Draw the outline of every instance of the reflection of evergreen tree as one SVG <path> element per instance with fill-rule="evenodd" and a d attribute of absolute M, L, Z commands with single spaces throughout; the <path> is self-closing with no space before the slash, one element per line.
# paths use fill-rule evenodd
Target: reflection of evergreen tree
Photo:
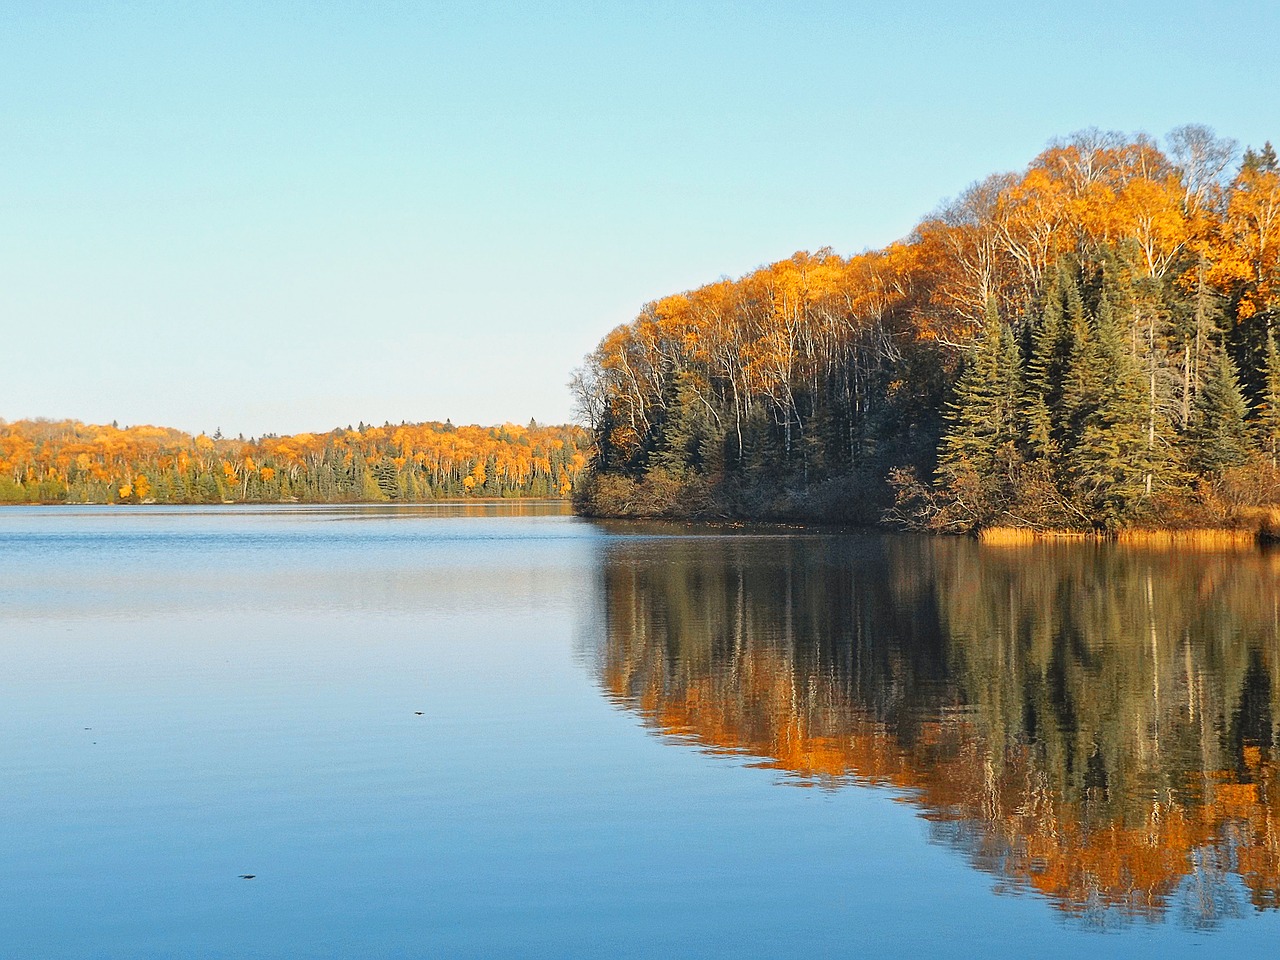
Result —
<path fill-rule="evenodd" d="M 1232 713 L 1228 736 L 1231 753 L 1240 771 L 1246 773 L 1249 766 L 1246 760 L 1245 749 L 1249 747 L 1270 749 L 1274 744 L 1272 697 L 1273 693 L 1273 683 L 1271 673 L 1258 652 L 1254 650 L 1250 655 L 1247 669 L 1242 680 L 1238 701 Z"/>
<path fill-rule="evenodd" d="M 1280 900 L 1280 810 L 1274 707 L 1280 653 L 1269 625 L 1280 593 L 1269 556 L 1258 553 L 1187 556 L 1080 545 L 1003 552 L 963 540 L 726 539 L 674 541 L 659 564 L 621 541 L 603 573 L 609 635 L 599 652 L 601 679 L 617 701 L 643 713 L 653 725 L 718 750 L 746 751 L 805 781 L 883 780 L 911 791 L 946 842 L 958 844 L 980 866 L 1045 891 L 1064 909 L 1082 911 L 1087 904 L 1155 917 L 1164 911 L 1184 881 L 1215 885 L 1214 864 L 1231 863 L 1260 907 Z M 1194 913 L 1197 925 L 1222 917 L 1211 904 Z"/>

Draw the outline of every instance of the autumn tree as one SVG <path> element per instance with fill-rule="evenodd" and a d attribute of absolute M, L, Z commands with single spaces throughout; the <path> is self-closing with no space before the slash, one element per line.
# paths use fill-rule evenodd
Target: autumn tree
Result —
<path fill-rule="evenodd" d="M 1194 483 L 1210 462 L 1194 455 L 1206 407 L 1224 401 L 1218 345 L 1224 338 L 1246 400 L 1245 425 L 1262 436 L 1268 429 L 1268 347 L 1280 284 L 1277 237 L 1280 179 L 1273 149 L 1250 150 L 1235 170 L 1236 144 L 1201 125 L 1186 125 L 1166 136 L 1166 151 L 1148 136 L 1087 129 L 1050 144 L 1025 170 L 983 179 L 926 218 L 902 241 L 843 259 L 826 249 L 799 253 L 741 276 L 658 299 L 603 339 L 574 382 L 595 441 L 593 477 L 611 477 L 633 510 L 649 470 L 713 480 L 713 513 L 747 516 L 856 516 L 870 521 L 893 502 L 894 486 L 935 483 L 920 501 L 945 514 L 961 501 L 971 505 L 960 528 L 993 521 L 1113 529 L 1127 524 L 1161 522 L 1162 510 L 1174 510 L 1183 524 L 1208 486 Z M 1003 364 L 1016 393 L 1013 442 L 992 410 L 996 355 L 1013 357 Z M 610 513 L 609 496 L 585 498 L 584 510 Z M 988 306 L 1001 318 L 1000 349 L 995 350 Z"/>

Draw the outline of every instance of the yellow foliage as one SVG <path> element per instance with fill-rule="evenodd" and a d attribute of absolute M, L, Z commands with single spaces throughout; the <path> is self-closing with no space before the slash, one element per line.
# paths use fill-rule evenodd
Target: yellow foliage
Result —
<path fill-rule="evenodd" d="M 566 488 L 560 466 L 567 463 L 570 484 L 587 465 L 588 434 L 578 427 L 507 424 L 501 428 L 433 423 L 403 424 L 397 427 L 265 438 L 256 442 L 222 440 L 149 426 L 125 428 L 89 425 L 73 421 L 0 421 L 0 473 L 20 489 L 25 483 L 103 484 L 89 493 L 104 499 L 137 500 L 158 496 L 153 478 L 171 478 L 161 490 L 174 491 L 179 498 L 253 498 L 274 493 L 252 483 L 255 478 L 268 485 L 283 476 L 305 489 L 308 475 L 331 469 L 335 462 L 376 470 L 388 462 L 402 475 L 399 482 L 416 496 L 481 487 L 497 481 L 503 493 L 554 495 Z"/>

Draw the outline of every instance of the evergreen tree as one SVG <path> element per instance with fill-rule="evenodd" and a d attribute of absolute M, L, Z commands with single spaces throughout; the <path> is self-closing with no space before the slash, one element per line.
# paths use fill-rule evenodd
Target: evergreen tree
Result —
<path fill-rule="evenodd" d="M 1250 148 L 1246 148 L 1243 159 L 1242 169 L 1246 171 L 1267 172 L 1275 171 L 1280 167 L 1275 150 L 1270 141 L 1266 141 L 1261 151 Z"/>
<path fill-rule="evenodd" d="M 1264 387 L 1257 413 L 1256 429 L 1260 446 L 1270 460 L 1273 470 L 1280 466 L 1280 352 L 1277 348 L 1274 336 L 1270 336 L 1267 341 L 1265 357 L 1264 378 Z"/>
<path fill-rule="evenodd" d="M 666 413 L 659 426 L 659 435 L 654 444 L 655 448 L 649 463 L 664 469 L 674 477 L 704 473 L 709 443 L 715 433 L 707 408 L 700 397 L 694 375 L 686 370 L 673 371 L 669 379 L 665 406 Z"/>
<path fill-rule="evenodd" d="M 943 439 L 937 474 L 958 513 L 957 519 L 967 525 L 979 525 L 993 521 L 1013 498 L 1019 455 L 1016 447 L 1023 428 L 1019 408 L 1022 399 L 1021 352 L 1012 329 L 999 318 L 993 302 L 988 304 L 982 339 L 956 385 L 955 396 L 949 408 L 949 429 Z"/>
<path fill-rule="evenodd" d="M 1194 399 L 1208 370 L 1204 361 L 1208 356 L 1212 338 L 1222 330 L 1224 297 L 1208 281 L 1209 264 L 1203 250 L 1197 250 L 1180 269 L 1184 282 L 1168 281 L 1164 294 L 1177 340 L 1175 362 L 1178 399 L 1176 405 L 1179 429 L 1185 432 L 1191 430 Z"/>
<path fill-rule="evenodd" d="M 756 408 L 749 413 L 742 425 L 742 444 L 736 480 L 743 502 L 767 499 L 778 492 L 781 478 L 777 466 L 784 454 L 782 444 L 773 423 L 762 409 Z"/>
<path fill-rule="evenodd" d="M 401 491 L 395 463 L 389 456 L 383 456 L 374 466 L 370 472 L 377 487 L 385 499 L 395 500 L 400 498 Z"/>
<path fill-rule="evenodd" d="M 1062 442 L 1063 389 L 1070 357 L 1073 331 L 1083 323 L 1083 303 L 1073 269 L 1065 263 L 1061 263 L 1050 272 L 1038 315 L 1031 320 L 1031 349 L 1027 365 L 1024 416 L 1027 446 L 1032 459 L 1055 461 Z"/>
<path fill-rule="evenodd" d="M 1207 473 L 1219 473 L 1226 468 L 1247 462 L 1249 454 L 1248 434 L 1245 423 L 1247 409 L 1240 387 L 1236 369 L 1225 349 L 1218 348 L 1204 383 L 1196 398 L 1191 439 L 1194 443 L 1193 462 L 1198 469 Z M 1272 339 L 1270 352 L 1274 352 L 1274 343 Z"/>
<path fill-rule="evenodd" d="M 1101 300 L 1091 323 L 1083 322 L 1077 326 L 1064 391 L 1064 411 L 1066 415 L 1069 445 L 1064 460 L 1071 491 L 1078 508 L 1094 526 L 1111 530 L 1133 517 L 1146 493 L 1145 479 L 1150 469 L 1147 439 L 1147 413 L 1141 375 L 1129 350 L 1104 287 Z"/>

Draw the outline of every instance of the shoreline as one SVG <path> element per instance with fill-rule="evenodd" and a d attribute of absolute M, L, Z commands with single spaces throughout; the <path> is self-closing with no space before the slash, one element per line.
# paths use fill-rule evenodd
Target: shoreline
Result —
<path fill-rule="evenodd" d="M 563 505 L 568 514 L 587 521 L 626 525 L 656 524 L 729 531 L 770 530 L 780 532 L 803 532 L 969 539 L 994 548 L 1057 544 L 1112 544 L 1135 547 L 1205 551 L 1252 549 L 1280 544 L 1280 508 L 1254 508 L 1234 525 L 1215 527 L 1134 527 L 1111 531 L 1003 526 L 997 525 L 962 533 L 907 529 L 886 523 L 862 523 L 814 518 L 799 519 L 653 515 L 649 516 L 607 514 L 577 510 L 571 497 L 469 497 L 406 501 L 309 501 L 291 500 L 259 501 L 165 502 L 150 500 L 139 502 L 3 502 L 0 508 L 50 508 L 233 508 L 291 507 L 308 508 L 360 507 L 403 508 L 440 506 Z"/>
<path fill-rule="evenodd" d="M 100 507 L 107 508 L 130 507 L 251 507 L 274 506 L 326 507 L 339 506 L 425 506 L 441 504 L 562 503 L 572 505 L 571 497 L 554 497 L 514 496 L 510 497 L 467 497 L 420 500 L 349 500 L 320 501 L 291 499 L 286 500 L 161 501 L 147 500 L 138 502 L 76 501 L 0 501 L 0 508 L 77 507 Z"/>
<path fill-rule="evenodd" d="M 816 519 L 723 518 L 660 515 L 646 516 L 588 513 L 575 510 L 575 515 L 590 520 L 618 523 L 667 523 L 693 527 L 766 528 L 874 534 L 897 536 L 901 535 L 975 540 L 985 546 L 1012 547 L 1045 544 L 1083 543 L 1109 543 L 1133 547 L 1178 548 L 1205 550 L 1253 548 L 1280 543 L 1280 509 L 1255 508 L 1258 512 L 1244 515 L 1233 525 L 1186 527 L 1164 527 L 1138 526 L 1116 530 L 1084 530 L 1065 528 L 1038 528 L 995 525 L 963 533 L 910 529 L 882 522 L 864 524 Z"/>

